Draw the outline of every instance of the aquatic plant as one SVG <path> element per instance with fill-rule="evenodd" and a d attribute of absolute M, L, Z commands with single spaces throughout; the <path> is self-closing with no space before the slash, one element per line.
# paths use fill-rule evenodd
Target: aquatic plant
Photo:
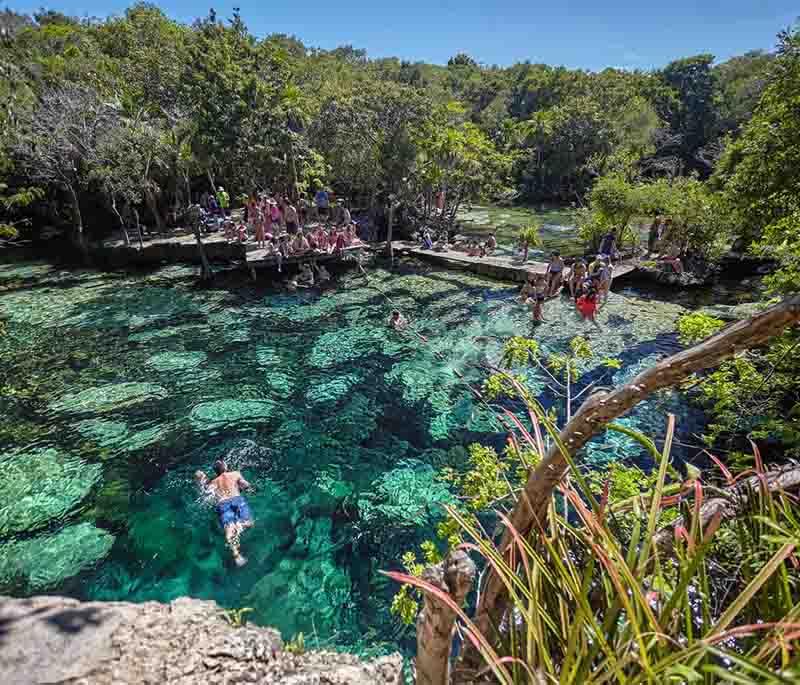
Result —
<path fill-rule="evenodd" d="M 414 460 L 403 460 L 396 468 L 380 476 L 369 491 L 360 493 L 357 502 L 360 521 L 376 530 L 390 523 L 394 527 L 409 527 L 430 525 L 441 517 L 441 504 L 453 502 L 453 498 L 446 485 L 438 479 L 436 472 L 430 465 Z"/>
<path fill-rule="evenodd" d="M 721 319 L 715 318 L 704 313 L 695 312 L 686 314 L 679 319 L 677 326 L 681 341 L 685 344 L 692 344 L 701 340 L 715 333 L 723 327 L 724 323 Z"/>

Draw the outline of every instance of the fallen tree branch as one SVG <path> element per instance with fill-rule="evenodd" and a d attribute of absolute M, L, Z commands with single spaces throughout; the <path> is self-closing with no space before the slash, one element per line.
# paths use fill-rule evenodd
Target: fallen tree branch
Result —
<path fill-rule="evenodd" d="M 699 511 L 700 529 L 704 530 L 715 516 L 719 516 L 722 521 L 733 518 L 747 508 L 752 498 L 757 496 L 765 486 L 770 492 L 800 490 L 800 465 L 793 464 L 749 477 L 740 481 L 725 491 L 724 495 L 714 497 L 704 501 Z M 676 527 L 687 525 L 681 516 L 657 532 L 654 538 L 655 543 L 661 553 L 671 553 L 674 544 Z"/>
<path fill-rule="evenodd" d="M 697 345 L 664 359 L 635 377 L 624 385 L 610 392 L 600 392 L 590 395 L 570 421 L 564 426 L 540 463 L 529 475 L 525 488 L 519 497 L 510 518 L 514 529 L 526 536 L 534 527 L 544 529 L 549 504 L 554 491 L 568 469 L 567 456 L 574 454 L 609 423 L 633 409 L 637 404 L 656 391 L 676 385 L 696 372 L 715 366 L 743 350 L 763 344 L 788 327 L 800 321 L 800 296 L 794 296 L 767 310 L 730 325 Z M 477 627 L 490 641 L 495 639 L 507 604 L 506 587 L 496 573 L 490 570 L 486 574 L 474 620 Z M 481 660 L 480 654 L 470 645 L 465 645 L 462 661 L 467 668 L 477 668 Z M 507 554 L 512 542 L 512 534 L 506 528 L 498 549 Z"/>

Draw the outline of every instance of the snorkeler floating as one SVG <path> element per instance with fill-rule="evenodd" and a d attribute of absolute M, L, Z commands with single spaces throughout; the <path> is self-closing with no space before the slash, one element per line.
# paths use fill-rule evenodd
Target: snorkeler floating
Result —
<path fill-rule="evenodd" d="M 253 517 L 248 504 L 241 494 L 240 489 L 251 490 L 253 486 L 244 479 L 239 471 L 229 471 L 226 463 L 222 460 L 218 460 L 213 464 L 217 477 L 210 481 L 204 472 L 198 470 L 195 474 L 195 480 L 202 491 L 212 497 L 216 503 L 216 511 L 224 531 L 226 542 L 231 550 L 233 558 L 238 567 L 247 564 L 247 559 L 240 553 L 239 538 L 244 530 L 254 525 Z"/>

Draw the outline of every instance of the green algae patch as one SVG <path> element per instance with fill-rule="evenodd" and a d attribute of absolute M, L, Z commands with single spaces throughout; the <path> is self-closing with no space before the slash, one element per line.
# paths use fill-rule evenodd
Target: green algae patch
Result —
<path fill-rule="evenodd" d="M 191 412 L 190 420 L 194 428 L 198 430 L 212 430 L 239 425 L 249 425 L 262 423 L 270 420 L 274 414 L 277 406 L 274 402 L 266 400 L 246 400 L 222 399 L 197 405 Z"/>
<path fill-rule="evenodd" d="M 163 352 L 150 357 L 146 363 L 150 367 L 160 372 L 179 372 L 192 371 L 204 363 L 207 359 L 207 353 L 200 351 L 191 351 L 187 352 Z"/>
<path fill-rule="evenodd" d="M 101 476 L 101 467 L 96 464 L 87 464 L 80 459 L 68 456 L 52 448 L 15 453 L 0 460 L 0 467 L 4 473 L 3 484 L 0 488 L 0 537 L 35 530 L 54 520 L 62 518 L 84 500 Z"/>
<path fill-rule="evenodd" d="M 0 547 L 0 591 L 23 588 L 26 593 L 45 591 L 55 587 L 105 558 L 113 545 L 115 539 L 113 535 L 89 523 L 82 523 L 62 529 L 58 533 L 7 543 Z"/>
<path fill-rule="evenodd" d="M 78 414 L 83 413 L 93 413 L 98 414 L 111 412 L 148 402 L 158 401 L 168 397 L 167 390 L 158 385 L 148 383 L 132 382 L 128 382 L 91 388 L 75 393 L 64 395 L 56 401 L 50 404 L 50 409 L 56 412 L 61 412 Z"/>

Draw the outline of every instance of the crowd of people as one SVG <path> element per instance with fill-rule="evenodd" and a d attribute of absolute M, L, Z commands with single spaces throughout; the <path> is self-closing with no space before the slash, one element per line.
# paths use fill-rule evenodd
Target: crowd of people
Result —
<path fill-rule="evenodd" d="M 264 249 L 266 258 L 275 258 L 279 273 L 283 271 L 284 260 L 290 257 L 309 258 L 301 264 L 298 275 L 288 280 L 286 285 L 289 290 L 323 284 L 330 280 L 330 274 L 324 266 L 316 264 L 316 258 L 326 255 L 342 255 L 347 248 L 363 245 L 363 241 L 358 232 L 359 226 L 353 219 L 344 199 L 332 201 L 329 191 L 319 189 L 311 202 L 301 197 L 296 207 L 288 197 L 266 193 L 252 193 L 245 203 L 240 217 L 231 216 L 229 196 L 223 187 L 218 187 L 216 195 L 205 193 L 200 199 L 200 205 L 206 215 L 217 219 L 227 242 L 255 243 L 257 249 Z"/>
<path fill-rule="evenodd" d="M 548 300 L 560 294 L 567 287 L 579 314 L 586 320 L 597 325 L 596 314 L 600 306 L 607 300 L 613 276 L 613 264 L 609 255 L 600 253 L 588 265 L 585 259 L 576 259 L 568 270 L 559 252 L 552 252 L 545 274 L 536 274 L 530 273 L 521 290 L 520 301 L 531 307 L 534 321 L 540 322 L 544 321 L 544 306 Z"/>

